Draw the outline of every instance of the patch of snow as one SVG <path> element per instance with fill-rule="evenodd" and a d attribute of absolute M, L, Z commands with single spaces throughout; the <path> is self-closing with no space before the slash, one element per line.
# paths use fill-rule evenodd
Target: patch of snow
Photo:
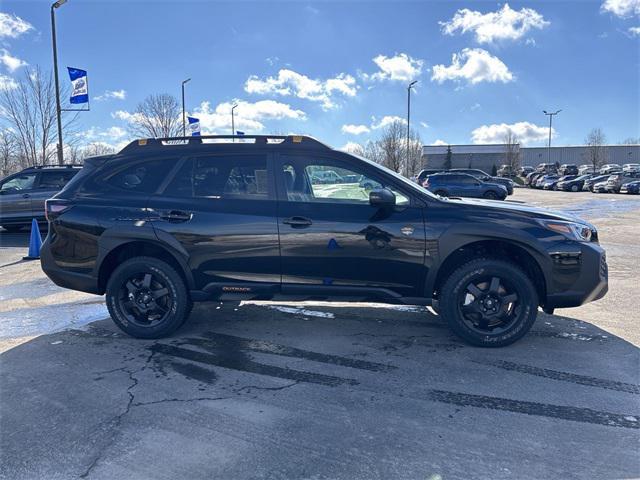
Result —
<path fill-rule="evenodd" d="M 300 314 L 306 316 L 318 317 L 323 318 L 334 318 L 334 314 L 330 312 L 326 312 L 304 309 L 306 308 L 293 307 L 289 307 L 273 305 L 267 305 L 268 308 L 276 310 L 285 313 L 296 314 Z"/>

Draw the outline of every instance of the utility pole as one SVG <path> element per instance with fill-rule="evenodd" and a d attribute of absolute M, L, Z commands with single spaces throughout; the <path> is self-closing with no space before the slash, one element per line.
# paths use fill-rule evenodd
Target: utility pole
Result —
<path fill-rule="evenodd" d="M 546 163 L 551 163 L 551 145 L 552 125 L 552 120 L 553 116 L 554 116 L 561 112 L 563 110 L 558 110 L 554 112 L 547 112 L 546 110 L 542 110 L 545 115 L 549 116 L 549 126 L 548 147 L 548 162 Z"/>
<path fill-rule="evenodd" d="M 182 113 L 183 133 L 183 137 L 187 136 L 186 135 L 186 123 L 185 102 L 185 84 L 189 82 L 192 79 L 190 78 L 187 79 L 182 81 L 181 87 L 182 91 Z"/>
<path fill-rule="evenodd" d="M 55 10 L 68 1 L 66 0 L 59 0 L 51 5 L 51 17 L 52 39 L 54 78 L 56 98 L 57 137 L 58 135 L 57 152 L 58 164 L 62 166 L 64 162 L 63 153 L 63 139 L 61 115 L 61 111 L 60 93 L 58 72 L 57 53 L 56 27 L 55 18 Z"/>
<path fill-rule="evenodd" d="M 408 85 L 407 90 L 407 125 L 406 146 L 407 154 L 406 152 L 405 171 L 405 176 L 408 177 L 410 176 L 410 172 L 408 171 L 409 167 L 410 155 L 410 106 L 411 92 L 412 88 L 419 80 L 414 80 Z"/>
<path fill-rule="evenodd" d="M 231 109 L 231 113 L 232 131 L 232 136 L 236 137 L 235 136 L 235 132 L 234 115 L 234 111 L 238 106 L 238 104 L 234 104 Z M 232 142 L 235 143 L 235 138 L 234 139 L 233 137 Z"/>

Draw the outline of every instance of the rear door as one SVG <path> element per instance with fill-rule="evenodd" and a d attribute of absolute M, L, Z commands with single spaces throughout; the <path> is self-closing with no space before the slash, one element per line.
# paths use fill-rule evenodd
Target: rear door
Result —
<path fill-rule="evenodd" d="M 162 191 L 150 197 L 148 205 L 154 228 L 161 242 L 168 237 L 188 253 L 189 267 L 193 274 L 196 289 L 212 293 L 271 293 L 280 289 L 280 266 L 276 212 L 275 190 L 267 156 L 263 153 L 200 155 L 183 159 L 173 178 Z"/>

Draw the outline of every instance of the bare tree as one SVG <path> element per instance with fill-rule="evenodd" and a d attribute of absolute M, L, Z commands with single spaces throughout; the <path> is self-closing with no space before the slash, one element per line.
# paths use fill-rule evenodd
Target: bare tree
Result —
<path fill-rule="evenodd" d="M 516 135 L 510 130 L 508 130 L 503 139 L 503 142 L 505 146 L 504 160 L 504 164 L 510 166 L 510 174 L 515 175 L 520 165 L 521 161 L 519 141 Z"/>
<path fill-rule="evenodd" d="M 24 75 L 11 84 L 0 89 L 0 115 L 4 122 L 10 129 L 19 155 L 27 166 L 47 163 L 55 157 L 56 151 L 56 115 L 55 90 L 51 73 L 43 73 L 39 67 L 25 70 Z M 71 128 L 77 116 L 64 113 L 64 124 L 63 129 L 66 140 L 73 137 Z"/>
<path fill-rule="evenodd" d="M 636 145 L 640 144 L 640 137 L 629 137 L 627 138 L 620 143 L 623 145 Z"/>
<path fill-rule="evenodd" d="M 410 130 L 409 141 L 408 147 L 405 138 L 404 147 L 404 153 L 403 157 L 405 162 L 405 168 L 406 176 L 410 177 L 415 174 L 419 173 L 422 168 L 423 161 L 422 160 L 422 142 L 418 133 L 414 130 Z M 407 155 L 407 146 L 409 150 Z"/>
<path fill-rule="evenodd" d="M 137 105 L 136 109 L 129 122 L 130 132 L 137 137 L 149 137 L 154 138 L 180 136 L 182 135 L 182 131 L 181 110 L 177 99 L 171 95 L 165 93 L 163 94 L 153 94 L 146 97 L 142 102 Z"/>
<path fill-rule="evenodd" d="M 82 158 L 92 156 L 107 155 L 116 153 L 116 148 L 108 144 L 100 142 L 96 142 L 86 145 L 82 150 Z"/>
<path fill-rule="evenodd" d="M 585 143 L 587 147 L 587 160 L 592 166 L 594 171 L 598 170 L 598 168 L 606 162 L 607 150 L 605 145 L 606 141 L 606 137 L 601 128 L 595 128 L 590 131 L 585 140 Z"/>
<path fill-rule="evenodd" d="M 1 175 L 5 176 L 18 169 L 18 159 L 16 153 L 15 139 L 11 131 L 7 130 L 2 130 L 0 133 L 0 151 L 1 171 Z"/>
<path fill-rule="evenodd" d="M 403 156 L 405 149 L 405 144 L 406 140 L 404 123 L 396 120 L 388 125 L 383 131 L 381 136 L 378 142 L 383 154 L 381 164 L 396 172 L 401 172 L 404 161 Z"/>

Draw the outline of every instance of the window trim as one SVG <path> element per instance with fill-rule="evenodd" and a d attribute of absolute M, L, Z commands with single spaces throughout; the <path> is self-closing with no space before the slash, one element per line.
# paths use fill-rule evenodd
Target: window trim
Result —
<path fill-rule="evenodd" d="M 340 205 L 363 205 L 370 206 L 368 202 L 326 201 L 319 199 L 309 202 L 293 200 L 289 200 L 284 182 L 284 177 L 282 170 L 285 164 L 299 162 L 303 164 L 303 169 L 318 162 L 328 162 L 327 165 L 352 170 L 354 167 L 353 157 L 349 157 L 349 161 L 339 157 L 322 153 L 310 152 L 290 152 L 278 154 L 274 162 L 274 171 L 276 179 L 277 193 L 277 197 L 278 201 L 294 204 L 309 205 L 327 204 Z M 362 161 L 355 166 L 361 170 L 361 175 L 364 175 L 373 180 L 399 192 L 410 201 L 406 204 L 397 206 L 400 208 L 405 208 L 417 206 L 413 195 L 395 182 L 382 171 L 377 171 Z"/>

